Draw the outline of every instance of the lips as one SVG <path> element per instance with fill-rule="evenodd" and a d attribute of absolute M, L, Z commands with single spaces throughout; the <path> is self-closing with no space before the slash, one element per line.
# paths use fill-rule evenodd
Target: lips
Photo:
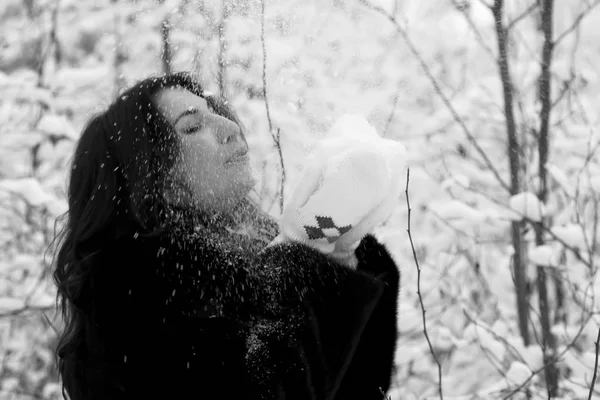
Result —
<path fill-rule="evenodd" d="M 234 164 L 247 162 L 249 158 L 248 154 L 248 150 L 247 148 L 243 150 L 236 152 L 232 157 L 227 160 L 226 164 Z"/>

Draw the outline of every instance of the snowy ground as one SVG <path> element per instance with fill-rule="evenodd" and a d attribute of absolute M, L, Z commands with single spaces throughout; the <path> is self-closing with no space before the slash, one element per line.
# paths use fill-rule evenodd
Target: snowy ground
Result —
<path fill-rule="evenodd" d="M 429 335 L 442 368 L 444 399 L 546 398 L 543 373 L 535 373 L 544 365 L 539 344 L 524 346 L 519 334 L 514 283 L 511 273 L 510 221 L 545 219 L 550 229 L 545 246 L 535 246 L 532 228 L 525 234 L 528 250 L 527 277 L 534 283 L 538 263 L 564 283 L 567 319 L 553 326 L 560 354 L 561 399 L 587 399 L 594 369 L 596 336 L 598 331 L 596 255 L 600 170 L 598 156 L 599 38 L 600 8 L 584 13 L 591 0 L 555 1 L 554 38 L 568 32 L 555 46 L 552 76 L 554 106 L 552 110 L 548 202 L 540 205 L 535 194 L 539 186 L 536 132 L 540 108 L 536 90 L 542 41 L 534 12 L 519 20 L 512 30 L 509 48 L 517 124 L 522 156 L 523 193 L 510 197 L 464 132 L 469 130 L 503 180 L 509 180 L 501 81 L 496 64 L 497 44 L 491 11 L 480 0 L 462 1 L 471 22 L 448 0 L 377 1 L 372 3 L 395 15 L 464 125 L 458 124 L 410 48 L 389 20 L 359 0 L 282 0 L 265 2 L 266 82 L 273 126 L 280 129 L 287 179 L 284 193 L 290 193 L 306 156 L 337 118 L 346 113 L 364 114 L 381 135 L 401 142 L 408 150 L 413 240 L 422 271 L 420 285 Z M 218 76 L 224 76 L 225 93 L 246 123 L 258 183 L 255 195 L 273 216 L 278 216 L 279 160 L 268 129 L 264 100 L 260 0 L 234 2 L 167 0 L 158 6 L 156 1 L 4 0 L 0 3 L 0 339 L 0 399 L 60 398 L 51 353 L 55 344 L 53 290 L 43 249 L 51 242 L 54 219 L 64 211 L 65 172 L 73 145 L 86 120 L 109 103 L 118 86 L 160 72 L 161 22 L 169 18 L 174 69 L 194 70 L 212 91 L 218 92 Z M 406 231 L 408 213 L 402 196 L 389 223 L 376 231 L 392 251 L 402 271 L 396 375 L 392 399 L 422 399 L 438 397 L 438 371 L 423 333 L 422 309 L 417 294 L 417 271 Z M 505 22 L 515 20 L 535 1 L 507 0 Z M 54 23 L 60 47 L 59 62 L 48 39 Z M 532 324 L 538 329 L 536 287 L 531 294 Z M 568 30 L 582 13 L 586 15 L 575 30 Z M 550 284 L 550 304 L 556 304 L 554 286 Z M 219 52 L 223 52 L 225 68 L 219 68 Z M 218 28 L 225 11 L 227 18 L 222 29 Z M 124 56 L 115 64 L 115 51 Z M 39 70 L 40 53 L 46 55 Z"/>

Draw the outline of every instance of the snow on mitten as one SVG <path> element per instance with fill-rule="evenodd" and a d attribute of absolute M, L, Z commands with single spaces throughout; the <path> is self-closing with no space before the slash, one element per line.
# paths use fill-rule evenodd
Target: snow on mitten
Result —
<path fill-rule="evenodd" d="M 354 251 L 361 239 L 378 225 L 386 221 L 397 204 L 402 188 L 406 155 L 404 147 L 398 142 L 381 138 L 370 124 L 361 116 L 346 115 L 339 119 L 330 130 L 325 138 L 306 160 L 302 173 L 280 220 L 280 234 L 272 244 L 288 241 L 301 242 L 332 256 L 342 262 L 351 265 L 355 264 Z"/>

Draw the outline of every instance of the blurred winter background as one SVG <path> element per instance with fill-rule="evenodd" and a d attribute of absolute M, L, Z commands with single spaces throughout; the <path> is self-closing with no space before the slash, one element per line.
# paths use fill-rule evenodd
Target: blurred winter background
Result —
<path fill-rule="evenodd" d="M 50 271 L 51 253 L 44 253 L 52 241 L 56 218 L 66 210 L 64 195 L 70 154 L 85 121 L 108 104 L 121 88 L 150 74 L 182 70 L 194 71 L 212 92 L 224 94 L 239 111 L 247 127 L 258 184 L 254 195 L 273 216 L 279 215 L 282 170 L 280 158 L 284 159 L 284 196 L 292 188 L 305 156 L 337 117 L 345 113 L 364 114 L 382 135 L 402 142 L 409 150 L 412 235 L 421 272 L 417 270 L 407 232 L 407 200 L 402 197 L 391 221 L 377 233 L 391 249 L 402 270 L 397 367 L 391 399 L 500 399 L 537 398 L 591 399 L 599 328 L 598 230 L 600 171 L 598 126 L 600 91 L 600 10 L 597 0 L 245 0 L 225 2 L 213 0 L 0 0 L 0 399 L 61 399 L 53 353 L 61 321 L 56 316 Z"/>

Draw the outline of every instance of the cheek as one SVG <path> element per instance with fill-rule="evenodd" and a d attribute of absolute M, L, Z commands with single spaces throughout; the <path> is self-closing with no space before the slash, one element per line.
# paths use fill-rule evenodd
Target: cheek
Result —
<path fill-rule="evenodd" d="M 206 186 L 222 173 L 222 164 L 219 155 L 213 145 L 204 141 L 188 141 L 182 143 L 182 157 L 181 162 L 183 171 L 194 186 Z"/>

